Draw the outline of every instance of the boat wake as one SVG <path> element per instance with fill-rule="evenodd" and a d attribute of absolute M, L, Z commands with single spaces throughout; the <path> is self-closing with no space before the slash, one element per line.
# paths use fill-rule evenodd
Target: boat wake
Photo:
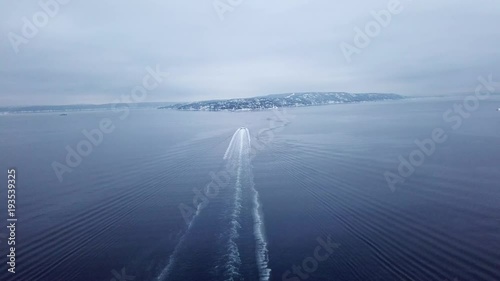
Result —
<path fill-rule="evenodd" d="M 199 205 L 185 232 L 178 242 L 170 256 L 167 264 L 157 277 L 155 281 L 178 280 L 180 276 L 192 275 L 194 270 L 190 270 L 181 265 L 194 262 L 189 249 L 195 248 L 199 241 L 200 234 L 215 234 L 208 237 L 217 237 L 213 243 L 216 253 L 212 261 L 213 270 L 210 278 L 217 280 L 233 281 L 250 280 L 269 281 L 270 275 L 267 242 L 265 235 L 264 222 L 258 192 L 254 186 L 251 162 L 251 138 L 248 128 L 239 128 L 233 135 L 223 158 L 226 172 L 231 176 L 227 186 L 220 195 L 220 204 L 211 204 L 212 209 L 207 210 Z M 206 259 L 203 265 L 195 264 L 201 267 L 208 266 Z M 207 226 L 212 226 L 208 230 Z"/>
<path fill-rule="evenodd" d="M 238 269 L 242 262 L 239 253 L 237 240 L 240 236 L 239 231 L 252 231 L 255 242 L 255 262 L 258 272 L 260 281 L 265 281 L 269 280 L 271 271 L 268 267 L 268 253 L 261 208 L 259 200 L 259 195 L 254 185 L 251 161 L 251 138 L 248 128 L 239 128 L 234 134 L 223 158 L 227 161 L 228 167 L 234 167 L 236 171 L 236 179 L 234 187 L 234 201 L 227 244 L 228 246 L 228 251 L 227 255 L 229 258 L 226 265 L 225 280 L 238 280 L 241 276 Z M 240 222 L 242 215 L 243 200 L 247 201 L 251 211 L 251 216 L 253 220 L 253 229 L 242 229 Z"/>

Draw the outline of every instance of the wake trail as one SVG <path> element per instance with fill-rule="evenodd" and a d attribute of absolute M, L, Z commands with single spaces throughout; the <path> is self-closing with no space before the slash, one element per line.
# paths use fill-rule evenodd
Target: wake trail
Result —
<path fill-rule="evenodd" d="M 229 255 L 230 259 L 227 267 L 232 275 L 225 280 L 234 280 L 239 277 L 237 269 L 241 264 L 241 260 L 237 246 L 236 241 L 239 236 L 238 231 L 241 227 L 238 221 L 240 217 L 242 205 L 242 189 L 247 188 L 251 195 L 252 207 L 253 229 L 253 234 L 255 242 L 255 252 L 256 264 L 259 274 L 259 281 L 269 281 L 271 271 L 268 266 L 268 256 L 267 241 L 265 235 L 264 225 L 258 191 L 255 189 L 251 164 L 251 138 L 248 128 L 241 128 L 236 131 L 223 159 L 237 162 L 237 172 L 236 176 L 234 209 L 232 215 L 229 245 Z M 245 177 L 247 186 L 242 186 L 242 178 Z"/>
<path fill-rule="evenodd" d="M 235 140 L 239 134 L 241 129 L 241 128 L 234 133 L 232 137 L 229 145 L 224 155 L 223 159 L 226 160 L 227 160 L 230 155 L 231 155 L 234 150 L 234 145 L 233 145 Z"/>
<path fill-rule="evenodd" d="M 271 270 L 268 265 L 269 261 L 268 255 L 267 242 L 265 235 L 264 224 L 262 217 L 262 212 L 260 207 L 259 196 L 257 190 L 252 186 L 252 191 L 254 196 L 253 201 L 254 207 L 253 211 L 254 227 L 254 234 L 256 246 L 256 257 L 257 265 L 259 272 L 259 281 L 268 281 L 270 277 Z"/>
<path fill-rule="evenodd" d="M 221 272 L 225 281 L 233 281 L 242 280 L 243 276 L 240 272 L 241 263 L 240 250 L 238 244 L 242 227 L 240 223 L 243 213 L 243 205 L 251 207 L 250 213 L 245 211 L 245 217 L 250 215 L 253 222 L 253 226 L 245 227 L 244 233 L 253 233 L 255 245 L 255 259 L 260 281 L 269 281 L 270 274 L 267 244 L 259 194 L 254 185 L 251 161 L 251 137 L 248 129 L 243 127 L 236 130 L 223 157 L 225 161 L 227 171 L 231 171 L 234 187 L 229 208 L 227 229 L 223 233 L 225 247 L 223 247 L 225 252 L 222 265 L 223 271 Z M 178 258 L 182 253 L 184 244 L 189 243 L 188 238 L 193 227 L 203 209 L 201 201 L 197 206 L 196 212 L 189 222 L 186 230 L 179 240 L 169 258 L 166 266 L 157 277 L 154 281 L 163 281 L 168 280 L 171 276 L 178 263 L 182 261 Z"/>
<path fill-rule="evenodd" d="M 197 206 L 196 212 L 193 217 L 189 223 L 187 228 L 183 235 L 182 235 L 169 258 L 167 265 L 164 269 L 159 275 L 156 280 L 158 281 L 162 281 L 167 280 L 167 279 L 171 272 L 175 263 L 176 263 L 176 258 L 178 255 L 183 244 L 186 239 L 187 234 L 189 233 L 192 227 L 194 221 L 201 211 L 201 207 L 202 203 L 199 203 Z"/>
<path fill-rule="evenodd" d="M 224 155 L 223 159 L 229 162 L 229 157 L 233 155 L 237 147 L 239 147 L 237 170 L 236 189 L 234 201 L 234 210 L 232 214 L 232 218 L 230 233 L 231 241 L 230 239 L 229 246 L 231 262 L 229 266 L 229 272 L 233 275 L 237 275 L 237 268 L 239 268 L 240 261 L 238 248 L 235 242 L 238 236 L 238 232 L 239 224 L 237 220 L 241 210 L 241 175 L 242 171 L 241 164 L 241 160 L 243 156 L 245 146 L 243 139 L 246 131 L 249 140 L 248 129 L 244 130 L 240 127 L 233 135 L 229 145 Z M 168 280 L 177 262 L 177 258 L 194 224 L 194 222 L 201 212 L 202 208 L 202 201 L 197 206 L 195 214 L 191 219 L 185 231 L 177 243 L 173 251 L 169 257 L 167 264 L 155 280 L 160 281 Z"/>
<path fill-rule="evenodd" d="M 236 161 L 237 167 L 233 208 L 231 215 L 230 227 L 228 235 L 229 238 L 227 248 L 228 252 L 227 254 L 228 260 L 225 266 L 224 276 L 226 281 L 231 281 L 240 277 L 239 270 L 241 264 L 241 260 L 238 246 L 236 241 L 239 237 L 239 230 L 241 227 L 239 220 L 242 207 L 242 183 L 243 163 L 246 145 L 244 141 L 246 133 L 247 135 L 249 131 L 241 128 L 235 132 L 224 157 L 227 161 Z M 237 146 L 239 148 L 237 152 L 235 152 Z"/>

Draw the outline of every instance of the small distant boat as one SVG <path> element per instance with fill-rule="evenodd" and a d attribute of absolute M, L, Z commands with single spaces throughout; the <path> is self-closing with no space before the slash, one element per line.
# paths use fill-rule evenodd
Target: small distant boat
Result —
<path fill-rule="evenodd" d="M 498 108 L 497 111 L 500 111 L 500 108 Z"/>
<path fill-rule="evenodd" d="M 61 114 L 58 115 L 60 116 L 65 116 L 69 115 L 65 113 L 61 113 Z"/>

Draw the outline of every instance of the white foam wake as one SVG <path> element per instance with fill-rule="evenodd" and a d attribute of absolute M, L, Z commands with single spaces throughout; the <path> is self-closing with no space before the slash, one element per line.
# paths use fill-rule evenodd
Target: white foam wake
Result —
<path fill-rule="evenodd" d="M 238 239 L 240 226 L 239 219 L 242 207 L 242 178 L 245 155 L 249 149 L 249 143 L 244 141 L 249 138 L 244 135 L 249 135 L 248 129 L 244 128 L 241 128 L 236 131 L 224 156 L 224 158 L 230 162 L 234 161 L 237 167 L 236 173 L 235 192 L 233 204 L 233 210 L 230 216 L 231 220 L 230 223 L 228 247 L 228 260 L 225 269 L 225 281 L 232 281 L 239 278 L 239 268 L 241 264 L 241 260 L 239 250 L 236 241 Z"/>
<path fill-rule="evenodd" d="M 250 161 L 251 141 L 249 130 L 246 128 L 241 128 L 236 131 L 226 152 L 224 159 L 229 161 L 237 159 L 237 169 L 235 191 L 235 208 L 232 214 L 231 231 L 231 238 L 229 242 L 230 255 L 230 263 L 229 268 L 231 272 L 235 273 L 235 279 L 237 275 L 237 270 L 240 264 L 240 259 L 236 241 L 239 236 L 238 233 L 240 226 L 238 222 L 242 206 L 242 188 L 241 180 L 244 173 L 248 178 L 246 182 L 252 196 L 253 210 L 252 209 L 253 225 L 253 232 L 256 245 L 256 260 L 259 273 L 259 281 L 269 281 L 271 271 L 268 267 L 268 252 L 264 226 L 258 193 L 254 186 Z M 226 280 L 233 280 L 232 277 Z"/>
<path fill-rule="evenodd" d="M 264 225 L 258 193 L 254 186 L 250 161 L 251 141 L 249 130 L 246 128 L 239 128 L 234 134 L 224 155 L 228 167 L 234 171 L 236 176 L 234 188 L 234 194 L 232 207 L 229 216 L 230 220 L 227 232 L 227 261 L 224 267 L 224 273 L 225 281 L 230 281 L 239 280 L 241 276 L 239 272 L 241 261 L 237 241 L 241 227 L 239 221 L 242 210 L 243 190 L 248 184 L 252 198 L 253 208 L 252 212 L 253 222 L 253 233 L 256 245 L 256 250 L 255 254 L 259 275 L 259 281 L 268 281 L 270 278 L 270 270 L 268 266 L 268 251 Z M 196 213 L 192 218 L 187 228 L 169 258 L 168 264 L 159 275 L 156 280 L 161 281 L 167 280 L 177 261 L 176 259 L 182 246 L 196 219 L 203 208 L 200 203 L 197 207 Z"/>
<path fill-rule="evenodd" d="M 253 211 L 254 227 L 254 234 L 256 246 L 256 259 L 259 272 L 259 281 L 269 281 L 271 269 L 269 269 L 268 264 L 269 260 L 268 256 L 267 241 L 265 236 L 265 232 L 261 209 L 260 205 L 258 192 L 252 184 L 253 199 L 253 203 L 254 207 Z"/>
<path fill-rule="evenodd" d="M 201 211 L 201 201 L 197 206 L 196 212 L 189 223 L 187 228 L 183 235 L 182 235 L 169 258 L 167 265 L 158 276 L 156 280 L 158 281 L 162 281 L 166 280 L 168 276 L 169 276 L 176 261 L 176 257 L 177 257 L 181 247 L 183 244 L 185 240 L 187 235 L 192 227 L 194 221 Z"/>
<path fill-rule="evenodd" d="M 235 148 L 234 145 L 233 146 L 235 140 L 240 133 L 241 128 L 234 133 L 232 137 L 229 145 L 224 155 L 223 159 L 226 160 L 227 160 L 230 155 L 232 154 Z"/>

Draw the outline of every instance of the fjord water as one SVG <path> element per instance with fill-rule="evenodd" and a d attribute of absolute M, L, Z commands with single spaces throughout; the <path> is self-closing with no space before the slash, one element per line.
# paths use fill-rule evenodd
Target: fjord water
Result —
<path fill-rule="evenodd" d="M 134 110 L 122 121 L 117 111 L 77 112 L 62 116 L 55 114 L 17 114 L 0 116 L 0 168 L 5 171 L 0 193 L 1 202 L 6 202 L 7 168 L 17 168 L 17 204 L 16 275 L 8 274 L 6 265 L 7 243 L 0 237 L 0 280 L 193 280 L 321 280 L 500 280 L 500 115 L 495 109 L 499 107 L 500 98 L 485 101 L 456 129 L 442 115 L 461 99 L 428 99 L 325 106 L 289 109 L 285 112 L 185 112 L 166 110 Z M 442 128 L 448 137 L 404 182 L 397 184 L 394 193 L 388 186 L 383 174 L 387 171 L 397 173 L 399 154 L 406 158 L 417 148 L 414 141 L 430 138 L 434 128 Z M 109 118 L 115 127 L 83 160 L 59 181 L 51 165 L 55 161 L 65 164 L 67 146 L 74 149 L 85 137 L 81 131 L 96 129 L 103 118 Z M 321 247 L 321 254 L 328 253 L 328 259 L 312 262 L 320 241 L 332 241 L 339 245 L 331 253 Z M 6 222 L 6 208 L 0 211 L 0 220 Z M 228 179 L 220 175 L 225 172 L 233 175 Z M 212 194 L 208 200 L 199 194 Z M 221 188 L 215 192 L 213 182 Z"/>

